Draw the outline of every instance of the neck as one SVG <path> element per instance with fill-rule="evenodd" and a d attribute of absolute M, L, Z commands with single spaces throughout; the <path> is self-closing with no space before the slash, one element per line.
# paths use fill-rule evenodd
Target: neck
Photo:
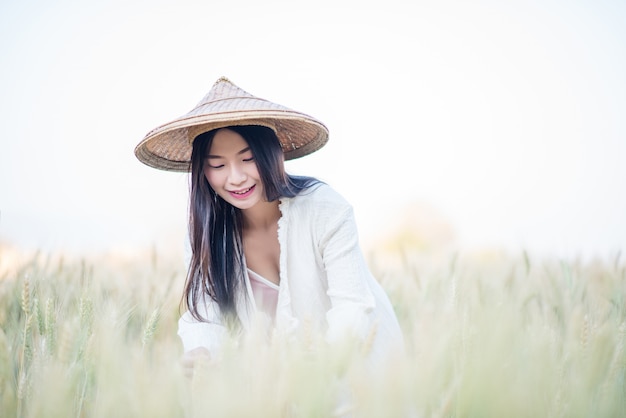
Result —
<path fill-rule="evenodd" d="M 273 202 L 260 202 L 253 207 L 248 209 L 242 210 L 244 224 L 244 228 L 249 230 L 256 229 L 267 229 L 275 225 L 280 218 L 281 214 L 279 208 L 279 201 L 277 200 Z"/>

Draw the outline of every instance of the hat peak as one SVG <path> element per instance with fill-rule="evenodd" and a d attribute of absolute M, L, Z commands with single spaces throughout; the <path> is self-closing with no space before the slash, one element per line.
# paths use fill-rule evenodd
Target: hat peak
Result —
<path fill-rule="evenodd" d="M 228 77 L 222 76 L 214 83 L 213 87 L 214 87 L 218 84 L 222 82 L 227 82 L 231 84 L 235 84 L 227 78 Z"/>

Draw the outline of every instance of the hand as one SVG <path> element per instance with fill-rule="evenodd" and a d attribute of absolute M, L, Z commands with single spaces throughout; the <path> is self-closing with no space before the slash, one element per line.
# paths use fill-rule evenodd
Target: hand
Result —
<path fill-rule="evenodd" d="M 185 376 L 190 379 L 194 376 L 194 368 L 202 364 L 208 364 L 211 358 L 210 352 L 207 348 L 203 347 L 198 347 L 183 354 L 181 358 L 181 363 L 183 370 Z"/>

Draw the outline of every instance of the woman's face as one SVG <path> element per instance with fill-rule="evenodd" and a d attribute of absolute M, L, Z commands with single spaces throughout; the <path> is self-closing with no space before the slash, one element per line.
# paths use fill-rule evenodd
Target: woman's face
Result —
<path fill-rule="evenodd" d="M 235 132 L 227 129 L 220 129 L 215 134 L 204 161 L 203 171 L 208 183 L 219 196 L 232 205 L 242 210 L 248 209 L 265 200 L 264 190 L 255 161 L 247 143 L 242 136 Z"/>

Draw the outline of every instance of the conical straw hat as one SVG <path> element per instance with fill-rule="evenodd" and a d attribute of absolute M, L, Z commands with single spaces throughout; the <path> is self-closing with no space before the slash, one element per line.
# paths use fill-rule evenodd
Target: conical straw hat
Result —
<path fill-rule="evenodd" d="M 218 128 L 237 125 L 259 125 L 269 127 L 275 131 L 281 143 L 286 160 L 297 158 L 311 153 L 322 147 L 328 141 L 328 129 L 319 121 L 308 115 L 295 111 L 283 106 L 254 96 L 238 87 L 223 76 L 216 82 L 208 93 L 195 108 L 186 114 L 149 132 L 135 149 L 135 154 L 139 160 L 149 166 L 163 170 L 189 172 L 193 140 L 197 135 Z"/>

